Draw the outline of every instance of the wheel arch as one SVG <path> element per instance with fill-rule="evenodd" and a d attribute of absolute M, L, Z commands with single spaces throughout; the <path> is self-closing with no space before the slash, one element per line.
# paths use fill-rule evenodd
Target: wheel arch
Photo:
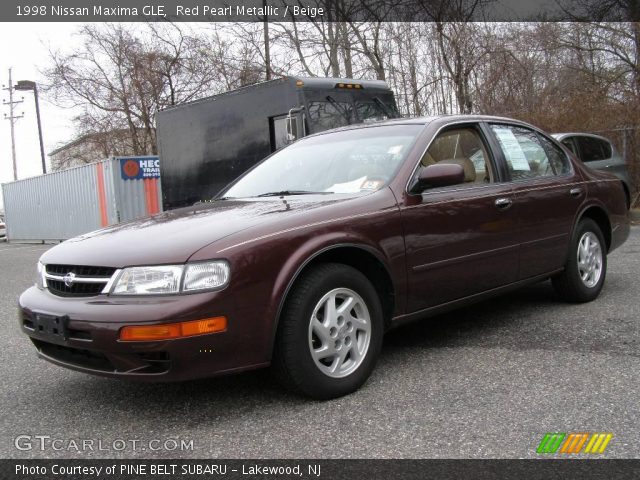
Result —
<path fill-rule="evenodd" d="M 623 180 L 621 180 L 621 181 L 625 195 L 627 208 L 629 210 L 631 207 L 631 193 L 630 186 Z"/>
<path fill-rule="evenodd" d="M 594 221 L 600 228 L 605 239 L 607 252 L 610 250 L 612 242 L 612 228 L 608 213 L 604 207 L 597 205 L 590 205 L 585 207 L 579 215 L 574 230 L 579 222 L 584 218 L 588 218 Z"/>
<path fill-rule="evenodd" d="M 342 243 L 329 246 L 321 249 L 308 256 L 300 265 L 290 279 L 279 302 L 272 330 L 270 349 L 272 354 L 281 315 L 286 301 L 294 284 L 303 273 L 315 265 L 322 263 L 339 263 L 350 266 L 361 272 L 370 280 L 381 300 L 384 316 L 385 330 L 390 324 L 396 303 L 396 289 L 391 276 L 389 266 L 380 253 L 367 245 L 347 243 Z"/>

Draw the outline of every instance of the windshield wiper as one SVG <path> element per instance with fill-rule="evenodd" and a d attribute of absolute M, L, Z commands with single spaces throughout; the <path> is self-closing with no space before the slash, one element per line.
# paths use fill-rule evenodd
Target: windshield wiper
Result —
<path fill-rule="evenodd" d="M 390 110 L 387 106 L 379 97 L 375 96 L 374 98 L 373 96 L 373 100 L 378 106 L 382 111 L 383 114 L 387 116 L 387 118 L 395 118 L 396 116 L 392 114 Z"/>
<path fill-rule="evenodd" d="M 325 97 L 329 103 L 334 106 L 343 117 L 346 121 L 348 125 L 351 125 L 351 119 L 349 113 L 350 113 L 347 108 L 341 106 L 333 97 L 329 96 Z"/>
<path fill-rule="evenodd" d="M 334 192 L 321 191 L 321 192 L 316 191 L 294 190 L 283 190 L 281 191 L 268 192 L 254 196 L 257 197 L 265 197 L 278 196 L 299 195 L 322 194 L 330 194 Z"/>

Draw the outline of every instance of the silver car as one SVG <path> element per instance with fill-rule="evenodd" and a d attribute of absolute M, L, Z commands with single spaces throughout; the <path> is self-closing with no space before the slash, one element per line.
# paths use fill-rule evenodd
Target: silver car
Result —
<path fill-rule="evenodd" d="M 631 183 L 626 162 L 614 147 L 611 141 L 604 137 L 597 135 L 585 133 L 556 133 L 551 135 L 575 154 L 586 166 L 594 169 L 608 172 L 616 176 L 622 181 L 627 199 L 627 207 L 630 207 L 631 197 Z"/>
<path fill-rule="evenodd" d="M 6 226 L 5 224 L 3 215 L 0 215 L 0 241 L 4 240 L 6 235 Z"/>

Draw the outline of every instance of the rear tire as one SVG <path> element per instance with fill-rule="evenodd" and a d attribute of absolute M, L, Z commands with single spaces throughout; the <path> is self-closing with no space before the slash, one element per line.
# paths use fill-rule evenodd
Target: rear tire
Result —
<path fill-rule="evenodd" d="M 329 263 L 313 267 L 296 281 L 287 299 L 279 322 L 272 366 L 278 380 L 289 389 L 316 399 L 328 399 L 342 396 L 357 390 L 369 377 L 374 367 L 382 345 L 383 329 L 383 314 L 380 300 L 374 287 L 362 273 L 348 265 Z"/>
<path fill-rule="evenodd" d="M 606 243 L 600 228 L 593 219 L 585 218 L 579 222 L 574 232 L 571 242 L 568 259 L 563 272 L 552 279 L 552 283 L 558 295 L 565 301 L 582 303 L 591 301 L 598 297 L 605 281 L 607 265 Z"/>

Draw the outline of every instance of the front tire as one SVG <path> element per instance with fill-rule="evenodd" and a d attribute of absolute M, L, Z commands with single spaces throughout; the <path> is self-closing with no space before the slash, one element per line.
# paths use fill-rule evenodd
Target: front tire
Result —
<path fill-rule="evenodd" d="M 383 329 L 383 315 L 380 300 L 374 287 L 362 273 L 352 267 L 341 264 L 321 264 L 304 273 L 296 282 L 288 297 L 279 323 L 272 366 L 277 377 L 285 387 L 316 399 L 331 399 L 351 393 L 359 388 L 367 379 L 373 370 L 382 345 Z"/>
<path fill-rule="evenodd" d="M 606 244 L 600 228 L 595 221 L 587 218 L 579 222 L 572 237 L 569 255 L 564 271 L 552 279 L 553 286 L 560 297 L 567 301 L 580 303 L 592 301 L 597 298 L 603 287 L 606 275 L 607 263 Z"/>

